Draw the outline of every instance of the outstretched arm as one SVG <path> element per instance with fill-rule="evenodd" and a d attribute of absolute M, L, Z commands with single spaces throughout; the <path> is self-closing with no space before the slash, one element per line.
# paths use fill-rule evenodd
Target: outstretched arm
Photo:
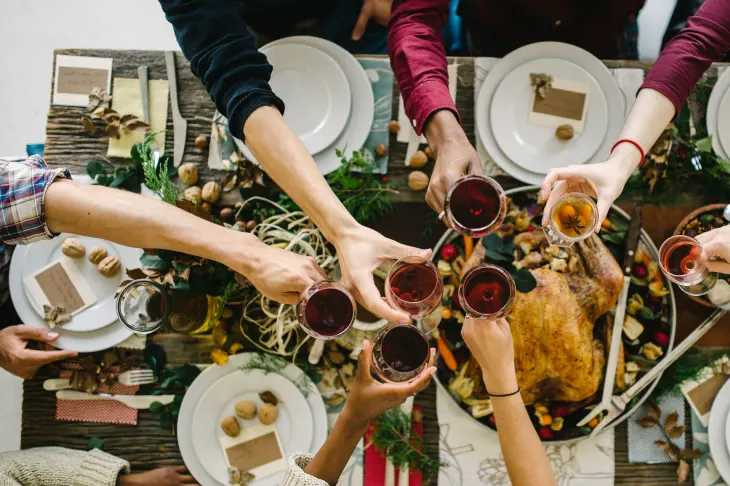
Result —
<path fill-rule="evenodd" d="M 534 486 L 552 486 L 557 484 L 545 451 L 532 424 L 520 394 L 516 393 L 518 386 L 514 364 L 514 354 L 512 336 L 509 325 L 505 319 L 490 321 L 467 317 L 462 330 L 462 335 L 470 351 L 480 364 L 486 389 L 492 395 L 513 395 L 502 397 L 492 396 L 491 401 L 494 412 L 501 449 L 512 484 Z"/>
<path fill-rule="evenodd" d="M 706 0 L 696 14 L 688 19 L 687 25 L 664 49 L 646 79 L 620 135 L 619 140 L 627 139 L 636 142 L 645 154 L 649 151 L 674 116 L 678 113 L 697 82 L 712 62 L 722 59 L 730 49 L 730 6 L 726 0 Z M 543 197 L 548 198 L 543 224 L 547 224 L 547 220 L 550 210 L 560 196 L 567 192 L 583 192 L 597 197 L 600 221 L 605 218 L 613 202 L 618 198 L 631 174 L 642 161 L 641 153 L 632 143 L 620 143 L 606 162 L 599 164 L 586 164 L 551 170 L 542 186 Z"/>

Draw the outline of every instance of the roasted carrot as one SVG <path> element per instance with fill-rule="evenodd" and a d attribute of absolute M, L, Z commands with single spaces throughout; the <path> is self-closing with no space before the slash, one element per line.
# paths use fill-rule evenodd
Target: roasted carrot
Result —
<path fill-rule="evenodd" d="M 468 236 L 464 236 L 463 239 L 464 239 L 464 243 L 465 259 L 469 259 L 473 251 L 474 245 L 473 240 L 472 238 Z"/>
<path fill-rule="evenodd" d="M 456 360 L 453 354 L 444 340 L 440 335 L 441 334 L 436 334 L 435 337 L 439 354 L 441 355 L 445 363 L 449 370 L 454 371 L 457 369 L 458 365 Z"/>

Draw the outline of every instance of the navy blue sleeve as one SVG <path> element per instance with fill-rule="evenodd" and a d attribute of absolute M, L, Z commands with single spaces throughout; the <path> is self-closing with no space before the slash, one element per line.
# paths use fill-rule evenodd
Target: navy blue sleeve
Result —
<path fill-rule="evenodd" d="M 192 73 L 201 80 L 206 87 L 219 112 L 228 117 L 230 132 L 243 140 L 243 127 L 250 114 L 261 106 L 274 106 L 284 113 L 284 102 L 272 92 L 269 84 L 272 68 L 265 56 L 256 49 L 254 36 L 250 33 L 241 17 L 239 4 L 234 0 L 159 0 L 166 17 L 173 27 L 179 44 L 185 56 L 190 61 Z"/>

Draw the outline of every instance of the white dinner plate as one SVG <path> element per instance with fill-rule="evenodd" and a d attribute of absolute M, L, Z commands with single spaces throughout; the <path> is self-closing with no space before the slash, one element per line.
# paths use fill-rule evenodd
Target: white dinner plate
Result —
<path fill-rule="evenodd" d="M 260 51 L 265 54 L 273 69 L 269 83 L 273 91 L 285 104 L 284 120 L 300 138 L 310 154 L 314 155 L 326 149 L 337 139 L 344 129 L 350 116 L 351 106 L 351 93 L 348 81 L 343 71 L 335 60 L 329 55 L 321 50 L 310 46 L 297 44 L 265 45 Z M 246 157 L 252 160 L 253 156 L 247 146 L 243 151 Z"/>
<path fill-rule="evenodd" d="M 721 389 L 713 402 L 710 414 L 710 419 L 708 427 L 708 437 L 710 453 L 718 471 L 726 483 L 730 483 L 730 455 L 726 438 L 726 424 L 730 410 L 730 380 Z"/>
<path fill-rule="evenodd" d="M 488 74 L 481 87 L 477 98 L 475 120 L 478 134 L 489 156 L 508 174 L 528 184 L 542 184 L 545 175 L 525 169 L 512 161 L 504 153 L 497 143 L 493 133 L 490 121 L 490 110 L 495 90 L 505 76 L 518 67 L 528 62 L 539 59 L 561 59 L 581 67 L 595 79 L 608 103 L 608 127 L 602 143 L 589 162 L 606 161 L 612 146 L 619 134 L 624 121 L 625 100 L 617 83 L 608 69 L 601 61 L 588 52 L 575 46 L 557 42 L 542 42 L 525 46 L 512 52 L 499 61 Z"/>
<path fill-rule="evenodd" d="M 83 353 L 88 353 L 108 349 L 120 343 L 130 337 L 133 333 L 117 320 L 110 325 L 94 331 L 84 332 L 77 332 L 65 330 L 62 325 L 55 328 L 60 337 L 52 344 L 58 348 L 71 350 Z M 37 313 L 33 308 L 27 295 L 22 281 L 22 277 L 24 272 L 23 265 L 25 253 L 30 246 L 18 246 L 14 251 L 10 267 L 9 283 L 11 296 L 14 307 L 23 324 L 35 327 L 49 329 L 48 325 Z"/>
<path fill-rule="evenodd" d="M 196 455 L 192 427 L 192 419 L 201 397 L 211 385 L 226 375 L 236 371 L 248 362 L 255 353 L 242 353 L 230 357 L 226 365 L 222 366 L 214 365 L 209 367 L 199 375 L 186 392 L 180 408 L 177 425 L 177 436 L 179 448 L 183 459 L 188 469 L 201 486 L 220 486 L 220 483 L 209 474 Z M 308 451 L 315 454 L 325 441 L 328 434 L 328 424 L 327 413 L 321 396 L 316 387 L 301 369 L 290 363 L 278 374 L 295 384 L 306 384 L 307 388 L 306 400 L 311 411 L 311 418 L 313 425 L 313 438 Z"/>
<path fill-rule="evenodd" d="M 728 154 L 730 154 L 730 90 L 726 90 L 721 102 L 719 112 L 717 116 L 717 135 L 716 137 L 719 141 L 722 152 L 717 154 L 721 156 L 728 161 Z"/>
<path fill-rule="evenodd" d="M 338 45 L 325 39 L 307 36 L 295 36 L 280 39 L 268 44 L 264 48 L 293 44 L 309 46 L 320 50 L 332 57 L 338 64 L 346 76 L 351 92 L 351 106 L 350 115 L 345 128 L 333 143 L 323 151 L 312 156 L 324 176 L 340 168 L 340 158 L 335 154 L 336 149 L 342 150 L 347 157 L 351 157 L 352 152 L 361 149 L 370 133 L 373 124 L 375 107 L 372 86 L 365 70 L 355 57 L 346 50 Z M 233 137 L 239 148 L 249 160 L 256 162 L 252 155 L 240 139 Z"/>
<path fill-rule="evenodd" d="M 493 96 L 490 113 L 491 127 L 497 143 L 507 157 L 513 162 L 527 170 L 546 175 L 550 169 L 587 162 L 597 151 L 604 139 L 608 125 L 608 108 L 606 100 L 600 87 L 594 78 L 582 68 L 573 63 L 560 59 L 538 59 L 523 64 L 512 71 L 503 78 Z M 581 133 L 576 132 L 572 139 L 565 141 L 558 139 L 555 135 L 555 129 L 534 124 L 529 121 L 533 89 L 530 79 L 530 73 L 545 73 L 555 78 L 584 84 L 589 87 L 584 128 Z"/>
<path fill-rule="evenodd" d="M 708 134 L 712 136 L 712 142 L 713 150 L 720 156 L 728 160 L 728 153 L 730 153 L 730 145 L 726 145 L 721 141 L 720 124 L 721 107 L 727 98 L 727 93 L 730 88 L 730 69 L 726 69 L 724 73 L 719 77 L 711 92 L 707 106 L 706 122 Z M 730 130 L 730 126 L 724 126 L 725 131 Z"/>
<path fill-rule="evenodd" d="M 235 371 L 224 376 L 211 385 L 200 400 L 193 416 L 192 433 L 195 438 L 194 447 L 197 457 L 211 476 L 224 485 L 228 483 L 228 468 L 219 439 L 225 435 L 220 426 L 222 420 L 229 416 L 235 416 L 235 404 L 242 400 L 254 402 L 259 408 L 263 403 L 258 394 L 265 391 L 271 391 L 278 399 L 278 417 L 275 424 L 281 445 L 284 450 L 286 463 L 293 454 L 309 451 L 313 436 L 313 428 L 311 410 L 301 392 L 288 379 L 276 374 L 267 374 L 258 370 L 250 371 Z M 252 486 L 275 486 L 283 480 L 284 472 L 255 480 Z M 252 420 L 238 419 L 243 429 L 260 423 L 257 416 Z"/>
<path fill-rule="evenodd" d="M 115 292 L 125 277 L 125 268 L 138 268 L 141 250 L 120 245 L 101 239 L 76 235 L 62 234 L 53 239 L 36 242 L 27 246 L 23 259 L 21 280 L 29 276 L 55 261 L 65 259 L 77 266 L 95 294 L 97 299 L 96 303 L 74 315 L 71 321 L 63 325 L 63 329 L 67 331 L 86 332 L 97 330 L 117 321 Z M 107 249 L 109 256 L 115 256 L 121 261 L 122 269 L 115 277 L 105 277 L 98 271 L 97 266 L 88 260 L 89 251 L 96 246 L 102 246 Z M 62 253 L 61 248 L 65 240 L 71 237 L 80 240 L 86 249 L 86 254 L 83 258 L 74 259 L 68 258 Z M 32 306 L 39 317 L 43 318 L 44 314 L 42 307 L 37 304 L 33 298 L 29 297 Z"/>

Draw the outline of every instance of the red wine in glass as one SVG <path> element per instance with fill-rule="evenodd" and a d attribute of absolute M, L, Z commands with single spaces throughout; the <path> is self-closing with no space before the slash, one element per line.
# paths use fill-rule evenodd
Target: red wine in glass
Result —
<path fill-rule="evenodd" d="M 459 300 L 464 310 L 472 317 L 494 319 L 506 316 L 514 304 L 516 289 L 515 284 L 510 274 L 500 267 L 492 265 L 481 265 L 468 271 L 464 276 L 458 290 Z"/>
<path fill-rule="evenodd" d="M 712 289 L 717 281 L 718 277 L 717 273 L 709 271 L 702 258 L 702 247 L 698 241 L 686 235 L 677 235 L 665 240 L 660 249 L 660 266 L 665 275 L 685 292 L 691 295 L 704 295 Z"/>
<path fill-rule="evenodd" d="M 305 291 L 297 306 L 297 317 L 303 329 L 314 338 L 325 340 L 331 340 L 345 333 L 353 324 L 356 311 L 356 304 L 354 299 L 348 291 L 339 284 L 333 281 L 326 280 L 318 282 Z"/>
<path fill-rule="evenodd" d="M 436 309 L 440 305 L 443 289 L 443 281 L 435 265 L 428 260 L 416 256 L 407 257 L 397 261 L 390 269 L 386 283 L 386 298 L 390 305 L 403 311 L 415 319 L 425 317 Z"/>
<path fill-rule="evenodd" d="M 376 337 L 373 343 L 372 372 L 381 381 L 394 383 L 407 381 L 415 377 L 425 369 L 429 360 L 430 349 L 426 335 L 416 327 L 410 324 L 394 324 L 383 329 Z"/>
<path fill-rule="evenodd" d="M 489 177 L 478 175 L 469 175 L 458 180 L 452 185 L 447 193 L 444 203 L 444 209 L 449 222 L 454 229 L 463 234 L 476 237 L 484 236 L 498 228 L 503 222 L 506 212 L 506 197 L 503 190 L 499 184 Z"/>

